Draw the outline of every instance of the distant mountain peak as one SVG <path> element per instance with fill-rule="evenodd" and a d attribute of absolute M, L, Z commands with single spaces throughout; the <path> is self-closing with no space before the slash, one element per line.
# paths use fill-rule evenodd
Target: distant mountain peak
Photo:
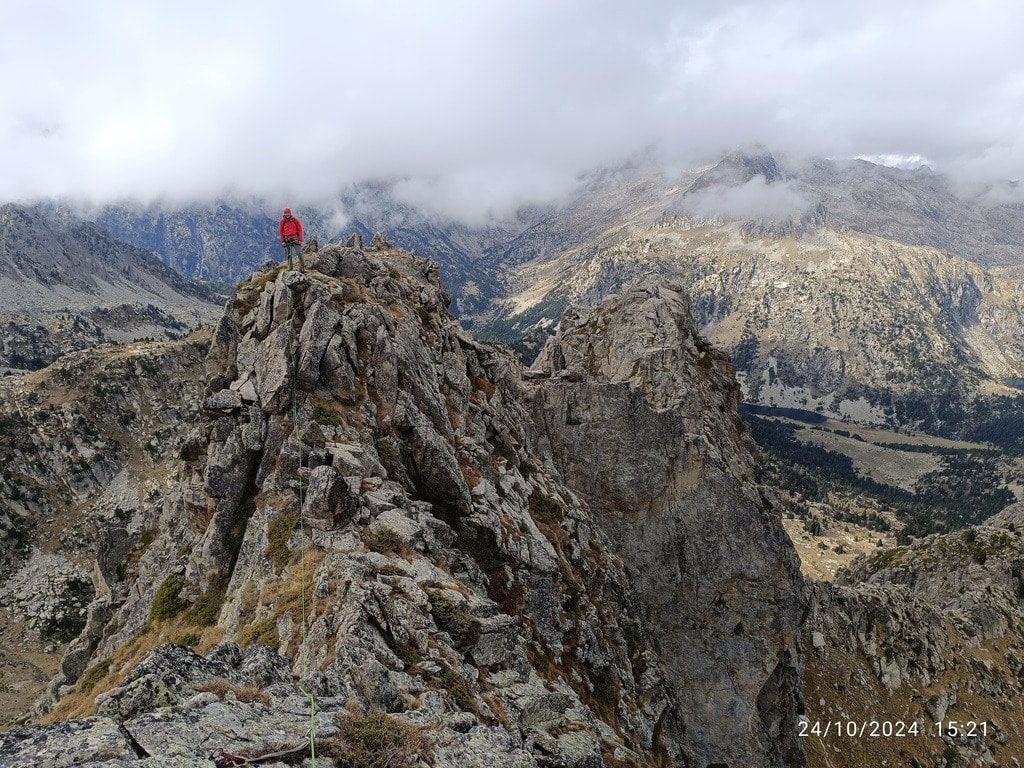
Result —
<path fill-rule="evenodd" d="M 0 322 L 6 328 L 0 341 L 0 367 L 35 368 L 51 362 L 58 353 L 104 342 L 178 335 L 211 319 L 216 311 L 216 294 L 209 288 L 177 274 L 152 253 L 115 239 L 98 224 L 80 219 L 67 209 L 7 204 L 0 208 Z"/>

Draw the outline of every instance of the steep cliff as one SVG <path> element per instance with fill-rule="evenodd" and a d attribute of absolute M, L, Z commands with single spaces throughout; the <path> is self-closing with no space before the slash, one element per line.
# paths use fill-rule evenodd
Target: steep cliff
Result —
<path fill-rule="evenodd" d="M 757 452 L 736 412 L 740 395 L 731 364 L 696 332 L 685 296 L 678 285 L 651 283 L 634 287 L 590 310 L 568 310 L 531 371 L 531 397 L 542 450 L 571 486 L 583 496 L 633 579 L 644 619 L 653 631 L 678 694 L 687 730 L 681 737 L 693 752 L 695 765 L 795 765 L 802 759 L 794 725 L 800 710 L 798 629 L 805 606 L 798 561 L 775 510 L 752 481 Z"/>
<path fill-rule="evenodd" d="M 85 608 L 95 591 L 90 576 L 99 541 L 106 539 L 103 530 L 110 524 L 125 533 L 124 545 L 131 551 L 155 534 L 141 515 L 135 513 L 141 499 L 161 493 L 174 466 L 177 447 L 197 413 L 203 388 L 202 361 L 209 343 L 209 333 L 201 331 L 177 341 L 139 342 L 68 353 L 43 370 L 0 378 L 0 670 L 0 719 L 6 722 L 23 716 L 54 673 L 63 647 L 79 633 L 86 621 Z"/>

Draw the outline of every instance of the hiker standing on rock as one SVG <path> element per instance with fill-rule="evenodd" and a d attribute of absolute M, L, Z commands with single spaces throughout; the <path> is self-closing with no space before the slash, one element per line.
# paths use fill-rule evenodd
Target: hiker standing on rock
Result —
<path fill-rule="evenodd" d="M 300 270 L 304 270 L 301 248 L 303 237 L 301 221 L 292 215 L 291 209 L 286 207 L 283 211 L 283 215 L 279 223 L 279 232 L 280 240 L 286 256 L 289 270 L 293 268 L 292 250 L 297 254 Z"/>

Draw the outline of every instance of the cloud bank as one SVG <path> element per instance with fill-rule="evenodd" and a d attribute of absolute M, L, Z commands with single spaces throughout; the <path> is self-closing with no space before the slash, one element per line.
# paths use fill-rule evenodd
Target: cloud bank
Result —
<path fill-rule="evenodd" d="M 89 3 L 39 0 L 7 9 L 0 37 L 0 200 L 65 195 L 98 202 L 127 198 L 189 200 L 231 194 L 313 202 L 333 197 L 341 187 L 366 180 L 398 180 L 404 198 L 447 214 L 478 220 L 525 203 L 549 201 L 570 189 L 580 173 L 646 153 L 668 166 L 699 162 L 722 152 L 759 144 L 794 155 L 920 157 L 972 184 L 1024 176 L 1024 63 L 1018 53 L 1024 6 L 1008 0 L 874 2 L 788 1 L 619 3 L 611 0 L 371 1 L 297 3 L 97 0 Z"/>
<path fill-rule="evenodd" d="M 740 219 L 762 219 L 772 221 L 781 221 L 798 216 L 807 210 L 809 203 L 791 180 L 768 183 L 763 175 L 757 175 L 739 186 L 713 186 L 687 196 L 684 201 L 685 211 L 698 216 L 713 218 Z"/>

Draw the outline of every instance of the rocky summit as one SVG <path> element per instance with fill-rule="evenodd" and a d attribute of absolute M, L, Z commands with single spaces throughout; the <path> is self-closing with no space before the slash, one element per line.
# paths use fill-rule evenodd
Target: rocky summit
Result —
<path fill-rule="evenodd" d="M 159 458 L 160 485 L 119 501 L 119 512 L 102 529 L 92 565 L 92 602 L 31 722 L 0 734 L 0 765 L 206 766 L 215 751 L 284 763 L 354 766 L 783 766 L 803 764 L 802 746 L 793 735 L 800 702 L 800 622 L 807 606 L 796 560 L 772 502 L 753 480 L 756 452 L 736 412 L 740 390 L 729 362 L 697 334 L 679 286 L 644 284 L 592 310 L 570 313 L 535 365 L 527 372 L 508 351 L 476 341 L 450 316 L 435 266 L 378 238 L 364 250 L 357 241 L 310 252 L 307 272 L 271 267 L 242 282 L 217 324 L 199 378 L 206 383 L 174 453 Z"/>

